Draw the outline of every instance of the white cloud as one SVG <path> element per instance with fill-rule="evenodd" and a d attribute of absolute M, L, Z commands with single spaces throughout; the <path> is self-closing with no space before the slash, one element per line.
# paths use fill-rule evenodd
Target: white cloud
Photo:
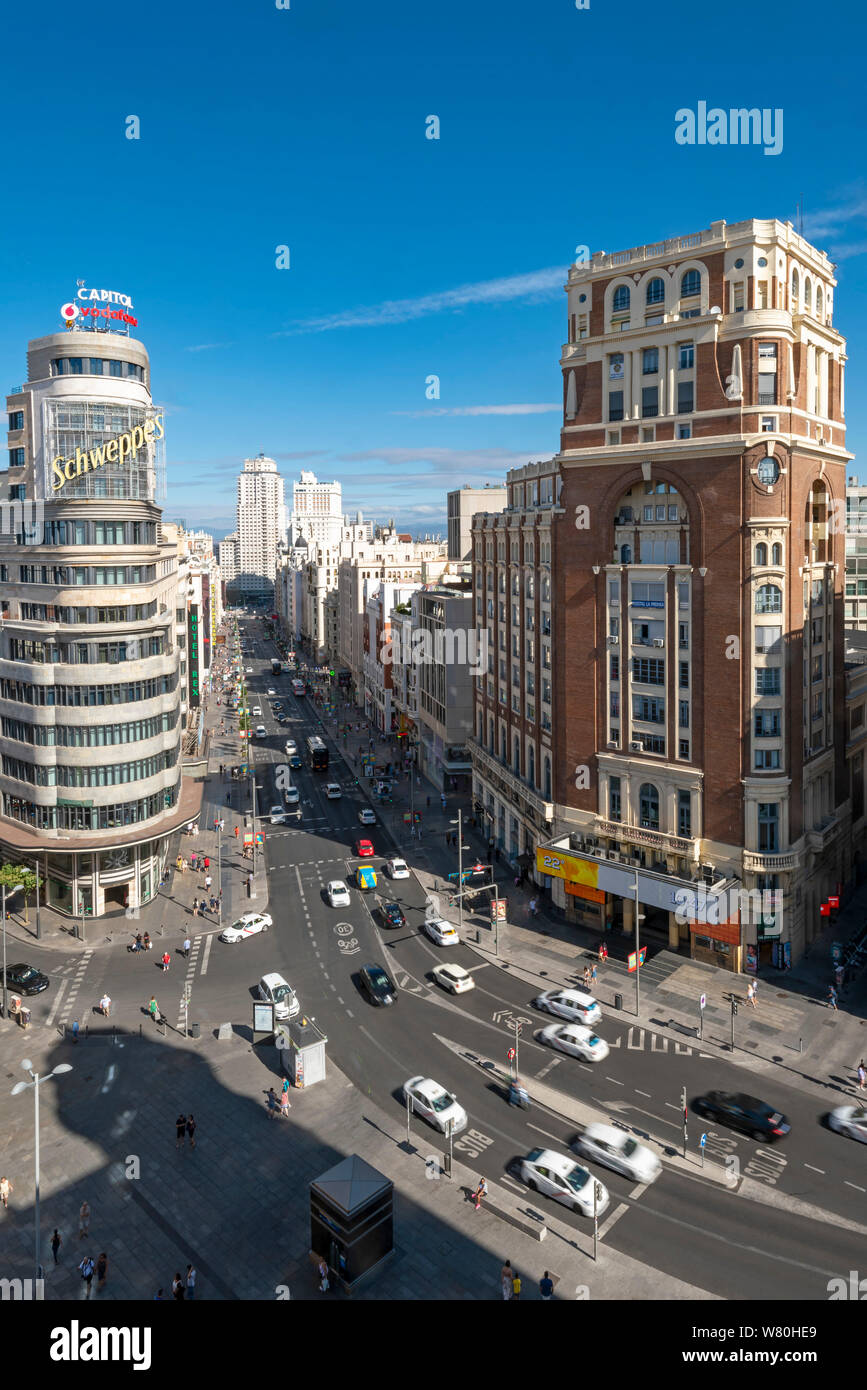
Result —
<path fill-rule="evenodd" d="M 232 342 L 216 342 L 214 343 L 207 343 L 195 345 L 188 345 L 184 350 L 195 353 L 232 346 Z"/>
<path fill-rule="evenodd" d="M 560 294 L 568 272 L 563 265 L 524 274 L 462 285 L 452 289 L 415 297 L 388 301 L 372 306 L 364 306 L 329 315 L 302 320 L 272 336 L 286 336 L 344 328 L 397 324 L 448 311 L 457 311 L 472 305 L 497 304 L 519 300 L 534 302 Z"/>

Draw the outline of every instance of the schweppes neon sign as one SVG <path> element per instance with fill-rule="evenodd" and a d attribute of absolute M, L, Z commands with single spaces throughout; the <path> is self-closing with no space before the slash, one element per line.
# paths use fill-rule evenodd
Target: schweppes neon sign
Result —
<path fill-rule="evenodd" d="M 55 476 L 52 482 L 53 491 L 58 492 L 70 481 L 81 474 L 101 468 L 107 463 L 134 462 L 139 451 L 164 437 L 163 416 L 158 416 L 145 421 L 144 426 L 137 426 L 103 445 L 87 450 L 77 447 L 74 456 L 65 458 L 58 456 L 52 460 L 52 469 Z"/>

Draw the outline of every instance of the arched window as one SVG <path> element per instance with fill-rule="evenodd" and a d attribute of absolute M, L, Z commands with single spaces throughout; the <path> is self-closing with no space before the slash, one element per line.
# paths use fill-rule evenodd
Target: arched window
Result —
<path fill-rule="evenodd" d="M 515 734 L 513 742 L 513 770 L 516 775 L 520 776 L 521 767 L 520 744 L 520 738 Z"/>
<path fill-rule="evenodd" d="M 519 596 L 520 592 L 520 577 L 518 573 L 514 571 L 512 581 L 512 594 L 515 596 Z"/>
<path fill-rule="evenodd" d="M 536 784 L 535 765 L 535 750 L 531 744 L 528 754 L 528 781 L 534 788 Z"/>
<path fill-rule="evenodd" d="M 782 545 L 779 543 L 775 543 L 772 547 L 772 564 L 775 566 L 782 566 L 783 561 L 782 556 Z"/>
<path fill-rule="evenodd" d="M 551 762 L 550 757 L 546 755 L 544 762 L 544 795 L 547 801 L 551 799 L 552 791 L 551 768 Z"/>
<path fill-rule="evenodd" d="M 700 294 L 701 286 L 701 278 L 700 273 L 694 269 L 684 273 L 681 282 L 681 297 L 686 298 L 696 296 Z"/>
<path fill-rule="evenodd" d="M 816 316 L 821 318 L 823 313 L 823 293 L 821 285 L 817 285 L 816 292 Z"/>
<path fill-rule="evenodd" d="M 768 552 L 766 543 L 758 543 L 755 549 L 755 563 L 758 567 L 767 565 L 767 558 Z"/>
<path fill-rule="evenodd" d="M 617 312 L 630 309 L 630 290 L 628 286 L 622 285 L 616 288 L 613 298 L 613 311 Z"/>
<path fill-rule="evenodd" d="M 646 292 L 646 301 L 647 305 L 656 305 L 664 302 L 665 294 L 665 290 L 664 281 L 659 277 L 655 277 L 648 282 Z"/>
<path fill-rule="evenodd" d="M 541 592 L 540 597 L 543 602 L 550 602 L 550 590 L 551 592 L 550 580 L 547 576 L 543 576 L 541 586 Z"/>
<path fill-rule="evenodd" d="M 622 545 L 620 548 L 620 563 L 624 565 L 628 565 L 632 563 L 632 548 L 628 545 Z"/>
<path fill-rule="evenodd" d="M 527 599 L 533 599 L 535 595 L 535 583 L 534 576 L 530 575 L 527 580 L 526 593 Z"/>
<path fill-rule="evenodd" d="M 804 283 L 803 307 L 805 312 L 810 312 L 812 304 L 812 288 L 810 279 L 806 276 Z"/>
<path fill-rule="evenodd" d="M 782 591 L 777 585 L 767 584 L 759 587 L 756 592 L 755 603 L 755 610 L 756 614 L 782 613 Z"/>
<path fill-rule="evenodd" d="M 659 830 L 659 796 L 658 789 L 652 784 L 642 784 L 639 793 L 639 811 L 641 828 Z"/>
<path fill-rule="evenodd" d="M 797 308 L 799 299 L 799 286 L 800 288 L 799 276 L 797 268 L 793 268 L 791 280 L 791 311 L 795 312 Z"/>

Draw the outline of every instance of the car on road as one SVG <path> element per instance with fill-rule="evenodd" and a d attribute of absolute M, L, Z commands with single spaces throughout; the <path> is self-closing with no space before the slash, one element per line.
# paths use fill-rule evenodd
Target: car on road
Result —
<path fill-rule="evenodd" d="M 263 738 L 267 736 L 267 730 L 263 724 L 259 724 L 256 728 L 255 733 L 255 738 Z"/>
<path fill-rule="evenodd" d="M 696 1114 L 707 1120 L 718 1122 L 747 1134 L 757 1141 L 774 1142 L 789 1133 L 791 1127 L 786 1117 L 765 1102 L 746 1094 L 711 1091 L 695 1100 L 692 1107 Z"/>
<path fill-rule="evenodd" d="M 555 989 L 544 992 L 535 998 L 533 1003 L 536 1008 L 573 1022 L 588 1024 L 597 1022 L 603 1016 L 598 1002 L 589 994 L 573 989 Z"/>
<path fill-rule="evenodd" d="M 457 1133 L 467 1126 L 467 1113 L 458 1103 L 455 1096 L 432 1079 L 418 1076 L 407 1081 L 403 1087 L 404 1102 L 409 1101 L 412 1112 L 419 1113 L 438 1129 L 447 1134 L 451 1124 L 453 1133 Z"/>
<path fill-rule="evenodd" d="M 297 744 L 295 740 L 290 738 L 285 741 L 284 748 L 285 755 L 290 755 L 297 752 Z"/>
<path fill-rule="evenodd" d="M 849 1106 L 836 1107 L 828 1116 L 828 1124 L 831 1129 L 863 1143 L 867 1143 L 867 1108 L 860 1106 Z"/>
<path fill-rule="evenodd" d="M 365 858 L 370 858 L 374 857 L 374 847 L 372 842 L 367 839 L 360 839 L 356 841 L 355 850 L 356 857 Z"/>
<path fill-rule="evenodd" d="M 404 928 L 408 925 L 403 910 L 399 904 L 391 900 L 385 899 L 380 905 L 380 914 L 383 925 L 387 928 Z"/>
<path fill-rule="evenodd" d="M 386 861 L 385 868 L 389 877 L 393 879 L 408 879 L 410 876 L 410 872 L 406 863 L 402 858 L 393 858 Z"/>
<path fill-rule="evenodd" d="M 13 964 L 6 967 L 6 984 L 8 988 L 19 992 L 24 995 L 34 995 L 42 992 L 48 988 L 50 983 L 49 977 L 34 967 L 28 964 Z M 0 967 L 0 978 L 2 978 L 2 967 Z"/>
<path fill-rule="evenodd" d="M 327 884 L 326 895 L 329 903 L 331 907 L 349 907 L 351 904 L 351 897 L 347 885 L 343 882 L 339 880 L 332 880 Z"/>
<path fill-rule="evenodd" d="M 376 873 L 372 865 L 361 865 L 356 869 L 355 880 L 356 886 L 363 891 L 368 891 L 375 890 L 377 886 L 377 878 Z"/>
<path fill-rule="evenodd" d="M 246 674 L 252 674 L 253 670 L 253 668 L 248 666 L 245 669 Z"/>
<path fill-rule="evenodd" d="M 330 782 L 325 785 L 325 794 L 328 799 L 338 799 L 342 797 L 341 788 L 338 783 Z"/>
<path fill-rule="evenodd" d="M 426 919 L 423 924 L 424 931 L 434 943 L 440 946 L 458 945 L 460 940 L 457 930 L 448 922 L 441 919 Z"/>
<path fill-rule="evenodd" d="M 626 1132 L 604 1124 L 595 1122 L 590 1124 L 572 1141 L 571 1148 L 576 1154 L 610 1168 L 632 1180 L 644 1183 L 652 1182 L 662 1173 L 662 1165 L 658 1157 L 646 1146 L 641 1144 Z"/>
<path fill-rule="evenodd" d="M 455 964 L 436 965 L 432 972 L 435 980 L 443 989 L 454 994 L 459 994 L 475 988 L 475 983 L 471 974 L 461 967 Z"/>
<path fill-rule="evenodd" d="M 253 716 L 258 717 L 262 717 L 262 708 L 256 704 L 252 711 Z"/>
<path fill-rule="evenodd" d="M 538 1035 L 538 1040 L 544 1044 L 562 1052 L 588 1062 L 598 1062 L 604 1060 L 609 1054 L 609 1046 L 605 1041 L 594 1034 L 592 1030 L 584 1025 L 571 1023 L 554 1023 L 542 1029 Z"/>
<path fill-rule="evenodd" d="M 588 1170 L 568 1157 L 551 1150 L 538 1148 L 533 1150 L 521 1160 L 518 1169 L 520 1177 L 531 1189 L 560 1202 L 583 1215 L 592 1217 L 594 1213 L 594 1182 Z M 599 1216 L 606 1210 L 610 1202 L 609 1193 L 603 1184 L 599 1183 L 601 1190 L 596 1199 L 596 1212 Z"/>
<path fill-rule="evenodd" d="M 274 972 L 264 975 L 261 979 L 258 986 L 258 997 L 263 1000 L 275 1003 L 275 1011 L 277 1019 L 290 1019 L 296 1017 L 300 1011 L 300 1004 L 294 991 L 291 987 L 279 973 Z"/>
<path fill-rule="evenodd" d="M 380 964 L 372 963 L 361 967 L 359 974 L 359 983 L 373 1004 L 390 1005 L 397 1001 L 397 988 L 394 982 L 385 969 Z"/>
<path fill-rule="evenodd" d="M 297 807 L 300 803 L 300 794 L 297 786 L 291 786 L 283 789 L 283 797 L 286 807 L 292 806 Z"/>
<path fill-rule="evenodd" d="M 267 693 L 268 696 L 275 696 L 277 691 L 273 688 L 268 688 Z"/>
<path fill-rule="evenodd" d="M 361 808 L 358 813 L 358 820 L 361 825 L 377 825 L 376 815 L 372 808 Z"/>
<path fill-rule="evenodd" d="M 286 812 L 284 807 L 279 805 L 273 805 L 270 809 L 270 820 L 271 824 L 284 824 L 286 821 Z"/>
<path fill-rule="evenodd" d="M 287 720 L 287 716 L 281 713 L 275 715 L 277 724 L 284 724 Z"/>
<path fill-rule="evenodd" d="M 272 924 L 272 917 L 266 913 L 249 913 L 242 916 L 221 932 L 219 939 L 226 943 L 235 944 L 251 936 L 267 931 Z"/>
<path fill-rule="evenodd" d="M 300 769 L 303 765 L 301 756 L 297 753 L 295 753 L 289 756 L 289 765 L 291 769 L 296 770 Z"/>

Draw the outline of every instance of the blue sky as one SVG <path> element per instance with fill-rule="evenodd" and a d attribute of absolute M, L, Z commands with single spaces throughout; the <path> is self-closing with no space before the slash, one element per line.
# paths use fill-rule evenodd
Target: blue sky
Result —
<path fill-rule="evenodd" d="M 168 515 L 223 533 L 232 529 L 239 460 L 262 451 L 276 457 L 288 481 L 302 466 L 343 482 L 345 507 L 409 526 L 444 530 L 445 490 L 469 482 L 499 481 L 508 466 L 553 454 L 558 444 L 561 345 L 565 336 L 564 275 L 578 245 L 610 251 L 753 216 L 793 218 L 803 196 L 805 231 L 838 262 L 835 324 L 848 338 L 848 446 L 859 455 L 867 423 L 867 178 L 864 149 L 864 10 L 843 5 L 825 27 L 815 6 L 734 4 L 704 12 L 677 0 L 660 7 L 596 0 L 580 12 L 571 0 L 359 4 L 348 0 L 294 0 L 282 11 L 271 0 L 136 6 L 50 1 L 6 18 L 6 57 L 0 107 L 6 140 L 5 216 L 0 224 L 7 304 L 0 331 L 5 391 L 23 379 L 26 340 L 53 331 L 77 280 L 131 294 L 151 359 L 154 398 L 167 406 Z M 683 147 L 674 142 L 675 111 L 704 100 L 711 106 L 783 108 L 785 144 L 777 157 L 754 147 Z M 439 141 L 425 139 L 425 118 L 434 113 L 442 122 Z M 125 119 L 133 113 L 142 121 L 139 141 L 125 139 Z M 440 400 L 424 396 L 428 376 L 440 377 Z M 290 247 L 290 269 L 274 266 L 280 245 Z"/>

